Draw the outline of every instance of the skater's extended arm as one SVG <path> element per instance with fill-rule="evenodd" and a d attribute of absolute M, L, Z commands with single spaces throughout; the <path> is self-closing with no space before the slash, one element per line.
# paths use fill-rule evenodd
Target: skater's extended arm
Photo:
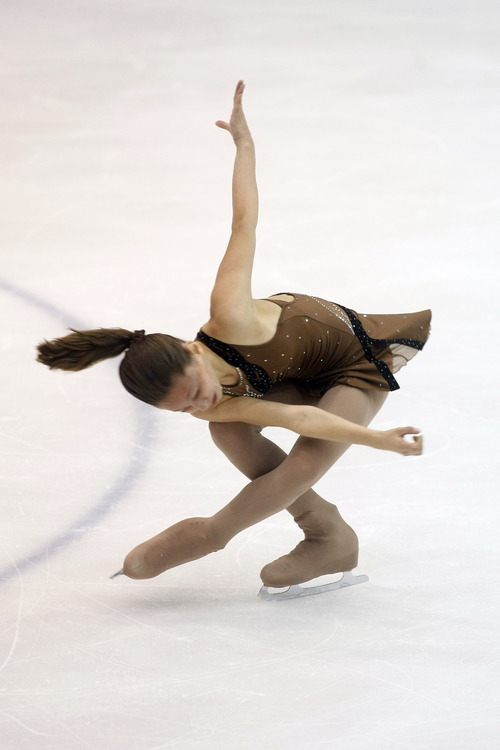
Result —
<path fill-rule="evenodd" d="M 421 445 L 404 439 L 404 435 L 414 435 L 419 433 L 418 429 L 408 426 L 385 431 L 372 430 L 332 414 L 318 407 L 306 405 L 291 405 L 249 398 L 231 398 L 208 412 L 195 412 L 194 416 L 218 422 L 241 422 L 262 426 L 276 426 L 285 428 L 304 436 L 343 443 L 363 445 L 378 449 L 392 451 L 405 455 L 421 455 Z"/>
<path fill-rule="evenodd" d="M 227 328 L 244 327 L 252 324 L 255 314 L 252 297 L 251 280 L 256 242 L 256 229 L 258 217 L 258 195 L 255 171 L 255 148 L 242 107 L 242 97 L 244 89 L 244 84 L 241 80 L 235 89 L 233 110 L 229 122 L 217 121 L 217 126 L 228 131 L 232 135 L 236 148 L 232 187 L 233 214 L 231 235 L 227 249 L 219 267 L 211 297 L 210 319 L 221 335 Z"/>

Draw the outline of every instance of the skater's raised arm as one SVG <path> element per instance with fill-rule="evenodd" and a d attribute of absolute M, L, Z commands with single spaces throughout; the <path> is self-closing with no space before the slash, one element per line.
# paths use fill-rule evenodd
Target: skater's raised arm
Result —
<path fill-rule="evenodd" d="M 211 297 L 211 305 L 210 309 L 211 321 L 222 336 L 227 327 L 245 327 L 251 324 L 255 314 L 252 297 L 251 280 L 256 242 L 256 229 L 258 217 L 258 194 L 255 171 L 255 148 L 242 107 L 242 97 L 245 86 L 243 81 L 239 81 L 235 90 L 233 109 L 229 122 L 218 120 L 216 125 L 232 134 L 236 149 L 236 154 L 233 173 L 232 192 L 233 214 L 231 235 L 227 249 L 219 267 Z"/>

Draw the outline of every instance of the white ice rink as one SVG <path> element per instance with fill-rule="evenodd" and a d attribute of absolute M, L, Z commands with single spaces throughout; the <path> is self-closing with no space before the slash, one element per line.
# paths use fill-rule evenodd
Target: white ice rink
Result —
<path fill-rule="evenodd" d="M 0 747 L 4 750 L 331 750 L 478 750 L 499 748 L 498 417 L 499 352 L 495 337 L 499 273 L 500 4 L 492 0 L 4 0 L 0 4 L 1 217 L 0 318 L 1 344 Z M 360 570 L 371 581 L 342 591 L 272 604 L 257 599 L 260 568 L 297 544 L 300 533 L 286 511 L 238 535 L 225 550 L 149 581 L 109 580 L 130 548 L 183 517 L 213 514 L 246 483 L 212 444 L 206 425 L 184 415 L 157 411 L 134 401 L 118 384 L 115 361 L 78 374 L 51 372 L 34 361 L 37 341 L 62 335 L 68 326 L 142 328 L 192 338 L 207 317 L 209 291 L 231 227 L 232 139 L 213 122 L 229 117 L 234 84 L 246 80 L 245 107 L 257 148 L 261 210 L 254 292 L 307 291 L 364 312 L 398 312 L 433 307 L 433 332 L 427 348 L 398 377 L 402 389 L 391 395 L 374 425 L 381 428 L 415 423 L 425 434 L 425 456 L 415 459 L 354 447 L 317 485 L 356 529 L 361 541 Z M 292 435 L 274 430 L 281 445 L 291 445 Z"/>

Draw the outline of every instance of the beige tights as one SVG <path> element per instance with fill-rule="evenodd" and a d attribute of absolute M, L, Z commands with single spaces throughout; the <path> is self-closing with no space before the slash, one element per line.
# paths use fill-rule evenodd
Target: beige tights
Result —
<path fill-rule="evenodd" d="M 124 573 L 133 578 L 149 578 L 171 568 L 223 548 L 229 540 L 242 530 L 286 508 L 304 532 L 305 538 L 291 553 L 264 567 L 260 575 L 265 585 L 284 586 L 302 582 L 323 574 L 352 569 L 357 564 L 358 544 L 356 535 L 340 516 L 337 508 L 318 495 L 311 487 L 340 457 L 349 446 L 328 441 L 299 437 L 289 455 L 261 434 L 257 427 L 241 423 L 211 423 L 210 428 L 214 441 L 236 467 L 252 480 L 235 498 L 212 517 L 187 519 L 178 523 L 132 550 L 125 559 Z M 339 385 L 327 393 L 316 405 L 359 424 L 367 425 L 382 405 L 386 394 L 375 390 L 362 390 Z M 303 395 L 295 389 L 282 390 L 273 396 L 287 403 L 304 402 Z"/>

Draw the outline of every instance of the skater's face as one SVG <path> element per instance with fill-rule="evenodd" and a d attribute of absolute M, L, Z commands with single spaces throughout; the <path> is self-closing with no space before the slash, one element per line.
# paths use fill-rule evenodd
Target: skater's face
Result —
<path fill-rule="evenodd" d="M 196 354 L 192 356 L 191 361 L 185 369 L 183 374 L 176 376 L 166 397 L 160 404 L 160 408 L 172 411 L 180 411 L 186 413 L 205 412 L 217 403 L 222 395 L 221 387 L 212 369 L 202 356 Z"/>

